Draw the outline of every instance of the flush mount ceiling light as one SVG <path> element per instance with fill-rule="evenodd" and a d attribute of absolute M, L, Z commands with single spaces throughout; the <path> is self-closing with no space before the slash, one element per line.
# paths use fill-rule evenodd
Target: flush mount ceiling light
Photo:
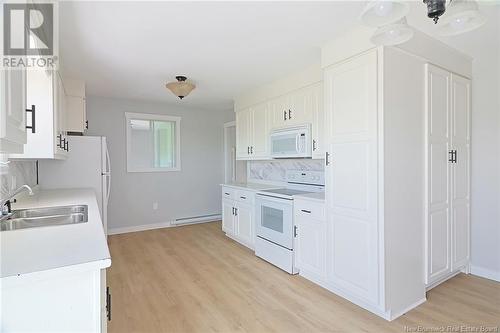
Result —
<path fill-rule="evenodd" d="M 196 86 L 186 80 L 188 79 L 184 76 L 176 76 L 177 81 L 167 83 L 166 88 L 170 90 L 173 94 L 182 99 L 188 95 Z"/>
<path fill-rule="evenodd" d="M 443 36 L 453 36 L 473 30 L 483 25 L 487 20 L 479 13 L 477 2 L 472 0 L 453 0 L 450 5 L 445 15 L 442 17 L 438 33 Z"/>
<path fill-rule="evenodd" d="M 367 3 L 360 17 L 361 21 L 367 26 L 376 27 L 389 24 L 398 21 L 407 15 L 409 11 L 409 6 L 407 2 L 396 0 L 372 0 Z"/>
<path fill-rule="evenodd" d="M 401 44 L 411 39 L 414 35 L 414 31 L 407 23 L 406 18 L 402 18 L 402 19 L 395 23 L 390 24 L 379 27 L 375 32 L 371 38 L 371 42 L 378 46 L 383 45 L 388 46 Z"/>

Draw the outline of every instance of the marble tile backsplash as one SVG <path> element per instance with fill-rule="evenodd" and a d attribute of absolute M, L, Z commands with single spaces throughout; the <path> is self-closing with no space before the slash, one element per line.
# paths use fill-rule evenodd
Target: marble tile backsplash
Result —
<path fill-rule="evenodd" d="M 249 161 L 248 172 L 248 180 L 259 180 L 281 182 L 286 182 L 286 171 L 289 170 L 316 171 L 324 171 L 324 160 L 295 159 L 290 159 L 288 160 L 256 161 Z"/>
<path fill-rule="evenodd" d="M 37 184 L 36 166 L 36 162 L 30 161 L 13 161 L 7 162 L 6 158 L 0 158 L 0 197 L 2 198 L 12 191 L 12 186 L 18 187 L 24 184 L 29 184 L 27 185 L 33 186 Z M 15 180 L 15 184 L 11 183 Z"/>

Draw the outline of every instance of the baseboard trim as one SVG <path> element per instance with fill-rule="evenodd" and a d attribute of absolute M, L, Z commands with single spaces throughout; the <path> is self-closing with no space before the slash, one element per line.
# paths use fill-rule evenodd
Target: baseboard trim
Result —
<path fill-rule="evenodd" d="M 390 318 L 389 320 L 391 321 L 403 315 L 427 301 L 426 296 L 418 301 L 410 305 L 404 309 L 393 314 L 391 310 Z"/>
<path fill-rule="evenodd" d="M 482 267 L 471 265 L 471 274 L 498 282 L 500 282 L 500 272 L 487 269 Z"/>
<path fill-rule="evenodd" d="M 126 227 L 112 228 L 108 229 L 108 235 L 112 235 L 128 233 L 144 231 L 164 228 L 175 227 L 181 227 L 185 225 L 189 225 L 194 224 L 211 222 L 218 221 L 222 218 L 219 214 L 218 216 L 213 216 L 209 219 L 200 220 L 194 221 L 190 221 L 189 223 L 181 224 L 175 224 L 175 221 L 170 221 L 158 223 L 150 224 L 146 224 L 135 226 Z"/>

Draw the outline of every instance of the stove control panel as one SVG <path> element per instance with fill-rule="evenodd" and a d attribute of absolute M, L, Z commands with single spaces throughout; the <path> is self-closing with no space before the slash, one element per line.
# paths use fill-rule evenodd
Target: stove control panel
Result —
<path fill-rule="evenodd" d="M 318 185 L 323 186 L 325 185 L 325 176 L 323 171 L 313 171 L 291 170 L 287 170 L 286 175 L 287 182 L 291 183 L 302 184 Z"/>

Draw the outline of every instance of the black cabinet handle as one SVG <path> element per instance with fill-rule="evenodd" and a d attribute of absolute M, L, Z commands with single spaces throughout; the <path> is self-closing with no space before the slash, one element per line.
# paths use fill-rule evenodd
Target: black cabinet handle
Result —
<path fill-rule="evenodd" d="M 111 303 L 111 294 L 109 290 L 111 288 L 107 287 L 106 288 L 106 303 L 107 317 L 108 321 L 111 321 L 111 310 L 112 312 Z"/>
<path fill-rule="evenodd" d="M 226 192 L 225 191 L 225 195 L 228 195 L 229 197 L 230 194 Z"/>
<path fill-rule="evenodd" d="M 312 212 L 310 210 L 306 210 L 302 209 L 301 211 L 305 213 L 311 214 L 310 213 Z"/>
<path fill-rule="evenodd" d="M 58 143 L 57 142 L 57 147 L 62 148 L 63 148 L 62 145 L 62 134 L 58 134 L 60 135 L 57 135 Z"/>
<path fill-rule="evenodd" d="M 294 226 L 294 237 L 295 239 L 298 235 L 298 231 L 297 233 L 298 229 L 297 231 L 298 227 L 296 226 Z"/>
<path fill-rule="evenodd" d="M 31 129 L 31 132 L 34 133 L 36 132 L 36 128 L 35 123 L 36 122 L 35 117 L 35 105 L 33 105 L 32 104 L 31 109 L 26 109 L 26 112 L 31 112 L 31 126 L 27 126 L 26 124 L 26 129 Z"/>
<path fill-rule="evenodd" d="M 68 153 L 69 151 L 69 142 L 65 139 L 64 138 L 65 143 L 64 141 L 64 151 L 65 149 Z"/>
<path fill-rule="evenodd" d="M 316 151 L 316 140 L 313 140 L 313 151 Z"/>
<path fill-rule="evenodd" d="M 289 108 L 288 113 L 288 118 L 291 119 L 292 118 L 291 115 L 291 111 Z"/>
<path fill-rule="evenodd" d="M 253 146 L 251 146 L 250 149 L 250 153 L 253 154 Z"/>
<path fill-rule="evenodd" d="M 247 146 L 247 153 L 249 156 L 250 152 L 250 148 L 251 147 Z"/>
<path fill-rule="evenodd" d="M 236 208 L 232 207 L 232 215 L 235 215 L 235 209 Z"/>
<path fill-rule="evenodd" d="M 454 163 L 454 152 L 455 151 L 451 150 L 447 153 L 449 154 L 449 159 L 447 160 L 451 163 Z"/>
<path fill-rule="evenodd" d="M 234 208 L 235 210 L 235 216 L 239 215 L 238 214 L 238 208 Z"/>
<path fill-rule="evenodd" d="M 240 198 L 245 200 L 248 199 L 244 196 L 240 196 Z"/>
<path fill-rule="evenodd" d="M 88 125 L 88 120 L 86 120 L 85 123 L 85 128 L 88 129 L 89 128 Z"/>
<path fill-rule="evenodd" d="M 457 150 L 452 151 L 454 152 L 454 163 L 457 163 Z"/>
<path fill-rule="evenodd" d="M 330 163 L 329 158 L 330 155 L 327 151 L 325 154 L 325 163 L 327 167 Z"/>
<path fill-rule="evenodd" d="M 286 122 L 287 118 L 287 113 L 285 109 L 284 114 L 284 119 Z"/>

